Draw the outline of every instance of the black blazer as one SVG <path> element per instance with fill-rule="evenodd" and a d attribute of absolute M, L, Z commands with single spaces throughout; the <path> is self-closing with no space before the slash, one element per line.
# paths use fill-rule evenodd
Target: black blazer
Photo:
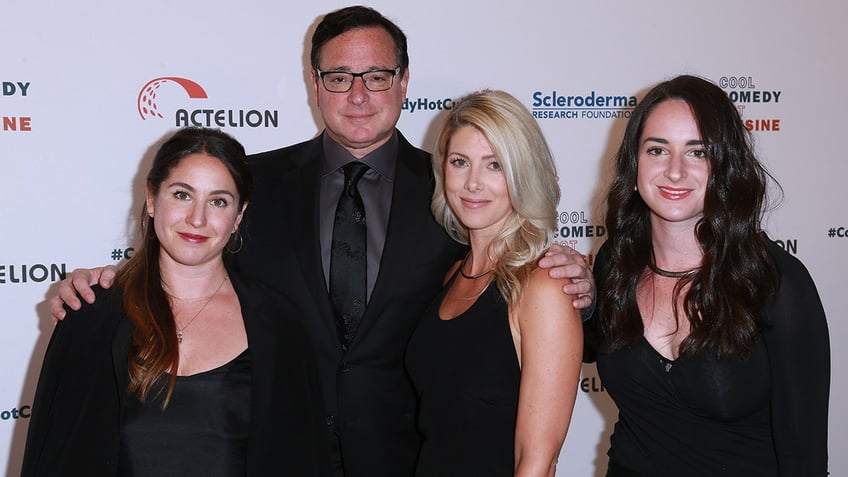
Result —
<path fill-rule="evenodd" d="M 415 425 L 416 397 L 404 368 L 405 348 L 421 314 L 440 288 L 445 273 L 453 262 L 462 256 L 464 247 L 452 240 L 434 220 L 430 207 L 434 184 L 429 154 L 413 147 L 399 133 L 399 150 L 391 209 L 379 274 L 367 308 L 354 339 L 346 352 L 341 351 L 323 271 L 319 235 L 319 197 L 323 158 L 322 136 L 293 146 L 248 157 L 255 180 L 254 195 L 243 222 L 244 247 L 236 258 L 242 272 L 289 296 L 304 312 L 301 316 L 317 351 L 326 408 L 326 424 L 335 458 L 342 458 L 346 477 L 412 476 L 420 441 Z"/>
<path fill-rule="evenodd" d="M 109 290 L 96 289 L 96 302 L 68 315 L 66 319 L 57 324 L 47 349 L 33 405 L 21 475 L 25 477 L 40 476 L 116 476 L 120 442 L 120 395 L 125 392 L 128 383 L 127 360 L 132 327 L 123 310 L 122 291 L 116 287 Z M 293 305 L 264 287 L 248 284 L 231 271 L 230 277 L 239 298 L 246 327 L 251 365 L 251 419 L 248 441 L 247 476 L 287 475 L 326 476 L 328 471 L 319 387 L 311 349 L 302 327 L 292 316 L 297 312 Z"/>

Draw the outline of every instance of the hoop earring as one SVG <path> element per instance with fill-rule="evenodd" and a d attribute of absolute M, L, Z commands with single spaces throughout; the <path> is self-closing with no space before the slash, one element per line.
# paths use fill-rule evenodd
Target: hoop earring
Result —
<path fill-rule="evenodd" d="M 238 231 L 234 231 L 231 235 L 225 248 L 229 252 L 235 254 L 239 252 L 242 248 L 243 244 L 243 239 L 241 235 Z"/>

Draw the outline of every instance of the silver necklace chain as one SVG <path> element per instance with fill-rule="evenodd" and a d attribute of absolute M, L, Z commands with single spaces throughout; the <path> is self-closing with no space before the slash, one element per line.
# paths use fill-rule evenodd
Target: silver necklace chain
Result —
<path fill-rule="evenodd" d="M 215 291 L 207 298 L 199 300 L 202 304 L 201 308 L 197 311 L 187 323 L 181 328 L 175 324 L 178 343 L 181 344 L 183 340 L 183 336 L 184 332 L 203 311 L 211 300 L 216 296 L 228 277 L 225 275 Z M 188 300 L 189 303 L 199 301 L 197 299 Z M 175 298 L 179 300 L 183 299 Z"/>

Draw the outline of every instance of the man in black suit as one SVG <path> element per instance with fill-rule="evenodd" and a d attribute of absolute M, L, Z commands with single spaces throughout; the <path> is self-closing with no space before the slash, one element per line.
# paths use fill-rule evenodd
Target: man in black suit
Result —
<path fill-rule="evenodd" d="M 317 353 L 324 394 L 325 415 L 336 475 L 350 477 L 400 477 L 413 475 L 420 439 L 415 427 L 416 397 L 404 368 L 404 350 L 419 317 L 441 286 L 445 272 L 468 248 L 453 241 L 435 221 L 430 211 L 433 181 L 429 154 L 412 146 L 396 128 L 409 79 L 406 35 L 395 24 L 373 9 L 356 5 L 326 14 L 313 34 L 311 51 L 312 87 L 326 129 L 316 138 L 293 146 L 250 156 L 255 182 L 253 200 L 244 217 L 244 246 L 235 259 L 239 270 L 249 277 L 267 283 L 296 301 Z M 357 186 L 367 222 L 365 271 L 366 303 L 363 315 L 340 334 L 330 290 L 335 212 L 346 181 L 344 165 L 358 161 L 369 166 Z M 591 303 L 591 273 L 581 256 L 569 250 L 546 259 L 558 268 L 553 273 L 578 279 L 566 292 L 582 296 L 574 303 L 582 308 Z M 97 277 L 75 273 L 63 285 L 61 293 L 72 308 L 79 303 L 67 282 L 71 281 L 86 299 L 85 287 Z M 54 316 L 62 317 L 53 301 Z"/>

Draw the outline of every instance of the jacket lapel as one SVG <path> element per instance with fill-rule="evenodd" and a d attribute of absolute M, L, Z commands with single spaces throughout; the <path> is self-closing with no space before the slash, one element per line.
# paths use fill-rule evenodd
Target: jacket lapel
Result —
<path fill-rule="evenodd" d="M 296 226 L 287 232 L 290 238 L 291 252 L 303 278 L 305 287 L 311 295 L 310 303 L 316 304 L 316 311 L 328 332 L 325 336 L 334 337 L 332 345 L 335 349 L 337 343 L 335 323 L 324 276 L 320 245 L 319 224 L 320 181 L 322 176 L 323 150 L 320 136 L 310 143 L 308 159 L 289 175 L 284 185 L 286 199 L 289 203 L 286 209 L 291 211 L 292 216 L 288 223 Z M 291 204 L 298 204 L 294 208 Z"/>
<path fill-rule="evenodd" d="M 230 279 L 238 296 L 248 341 L 248 349 L 251 365 L 251 407 L 252 411 L 273 409 L 273 384 L 277 371 L 277 362 L 275 353 L 278 337 L 276 321 L 281 319 L 271 307 L 263 305 L 269 301 L 258 291 L 242 280 L 238 273 L 229 270 Z M 248 446 L 248 463 L 257 459 L 256 449 L 260 447 L 254 441 L 270 434 L 265 419 L 255 419 L 258 413 L 251 416 Z"/>
<path fill-rule="evenodd" d="M 421 231 L 422 217 L 429 217 L 429 209 L 432 193 L 431 164 L 422 157 L 422 152 L 412 147 L 398 132 L 400 140 L 391 209 L 379 273 L 367 308 L 356 334 L 352 348 L 361 336 L 367 335 L 368 331 L 378 321 L 383 310 L 396 295 L 395 284 L 408 281 L 408 274 L 416 271 L 408 269 L 410 255 L 415 253 L 414 247 Z M 408 310 L 411 314 L 421 310 Z"/>

